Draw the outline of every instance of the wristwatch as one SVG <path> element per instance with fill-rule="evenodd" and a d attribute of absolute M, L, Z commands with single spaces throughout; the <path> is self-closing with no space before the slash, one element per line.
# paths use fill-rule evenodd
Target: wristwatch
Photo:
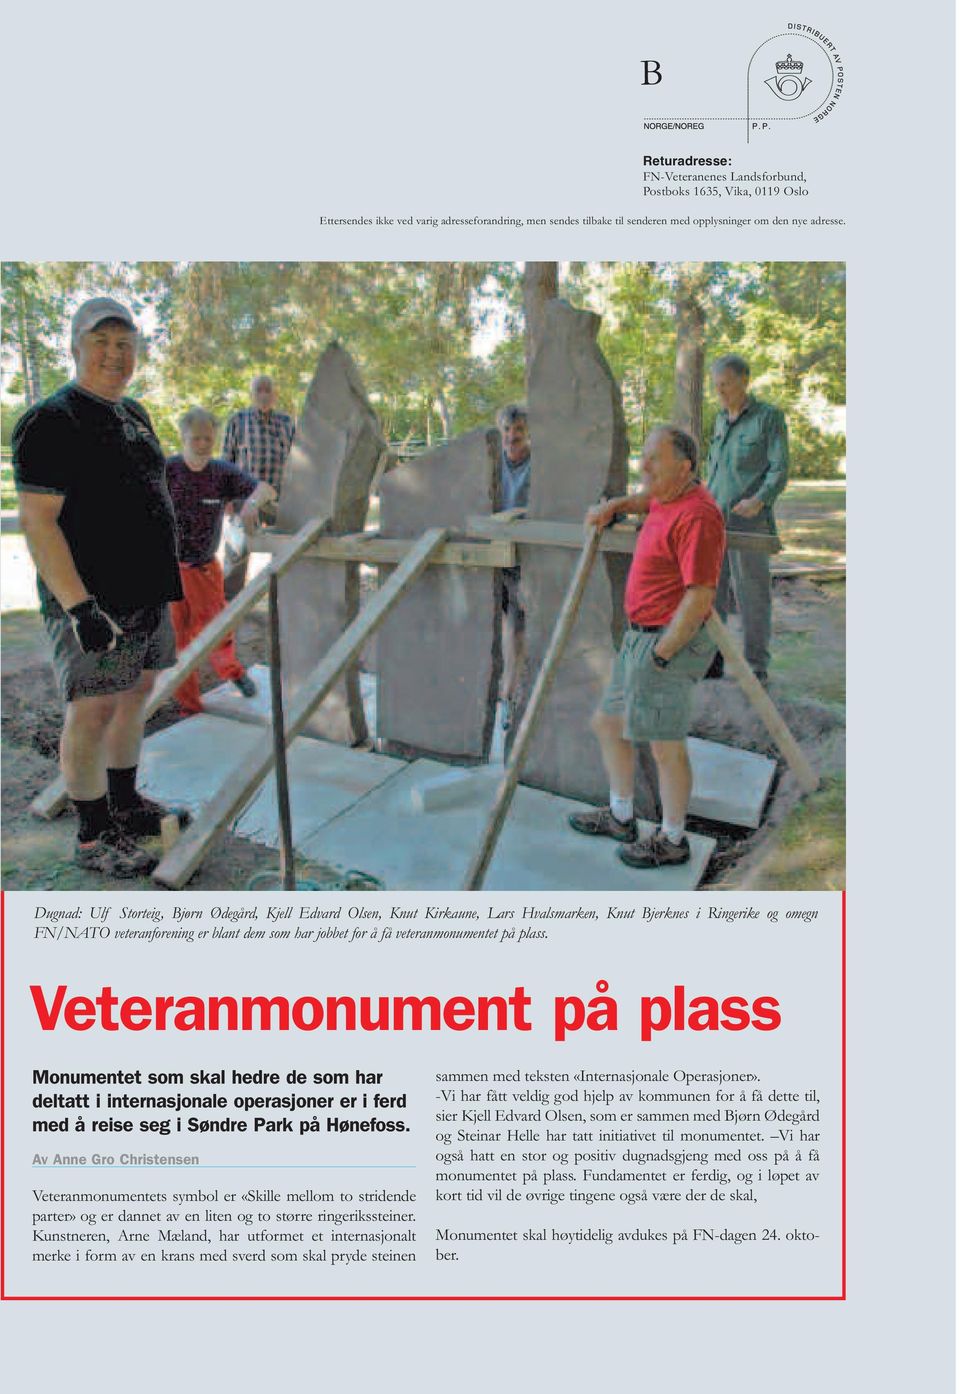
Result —
<path fill-rule="evenodd" d="M 652 661 L 657 668 L 662 670 L 667 668 L 670 660 L 662 656 L 657 654 L 654 647 L 651 651 L 651 657 Z"/>

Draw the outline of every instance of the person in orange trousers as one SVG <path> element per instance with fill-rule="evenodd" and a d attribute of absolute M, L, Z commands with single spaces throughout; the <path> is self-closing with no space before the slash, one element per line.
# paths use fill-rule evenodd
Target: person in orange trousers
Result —
<path fill-rule="evenodd" d="M 180 422 L 182 453 L 167 460 L 167 483 L 176 517 L 178 553 L 183 599 L 170 606 L 178 654 L 225 608 L 223 569 L 216 557 L 227 503 L 243 504 L 238 515 L 248 533 L 256 527 L 260 507 L 276 500 L 274 489 L 228 461 L 214 457 L 217 424 L 212 414 L 198 406 L 187 412 Z M 234 635 L 230 634 L 209 656 L 212 667 L 222 680 L 232 681 L 245 698 L 256 696 L 256 686 L 237 658 Z M 199 675 L 195 670 L 177 690 L 176 698 L 184 716 L 202 712 Z"/>

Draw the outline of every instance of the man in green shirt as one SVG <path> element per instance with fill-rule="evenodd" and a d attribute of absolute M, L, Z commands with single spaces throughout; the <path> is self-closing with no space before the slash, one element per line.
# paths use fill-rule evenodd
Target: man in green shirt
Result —
<path fill-rule="evenodd" d="M 788 482 L 788 441 L 784 415 L 777 407 L 759 401 L 749 393 L 750 368 L 744 359 L 731 353 L 715 360 L 712 369 L 713 383 L 720 405 L 708 454 L 707 483 L 730 531 L 776 533 L 773 504 Z M 742 620 L 745 657 L 761 682 L 766 683 L 770 660 L 771 590 L 768 553 L 728 548 L 714 606 L 722 619 L 727 618 L 734 596 Z M 722 676 L 722 666 L 715 664 L 708 676 Z"/>

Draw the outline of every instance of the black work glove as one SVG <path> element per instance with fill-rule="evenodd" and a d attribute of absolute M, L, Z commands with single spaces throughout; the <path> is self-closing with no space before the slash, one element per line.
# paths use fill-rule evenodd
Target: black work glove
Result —
<path fill-rule="evenodd" d="M 70 608 L 68 612 L 75 635 L 83 653 L 107 653 L 115 648 L 118 636 L 123 632 L 120 628 L 99 606 L 96 600 L 91 597 Z"/>

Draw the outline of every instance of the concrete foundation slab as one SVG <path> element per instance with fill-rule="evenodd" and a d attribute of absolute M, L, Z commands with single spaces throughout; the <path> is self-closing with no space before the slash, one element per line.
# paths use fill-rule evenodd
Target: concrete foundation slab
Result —
<path fill-rule="evenodd" d="M 310 858 L 355 867 L 379 877 L 390 890 L 451 890 L 459 888 L 480 837 L 493 797 L 495 781 L 480 780 L 471 799 L 429 814 L 414 811 L 411 793 L 416 784 L 441 773 L 447 767 L 437 761 L 419 760 L 408 765 L 302 843 L 300 850 Z M 583 806 L 573 801 L 521 785 L 518 789 L 484 886 L 491 890 L 693 890 L 700 882 L 715 844 L 711 838 L 690 836 L 692 859 L 685 866 L 635 872 L 619 862 L 613 842 L 579 836 L 566 826 L 567 815 Z"/>
<path fill-rule="evenodd" d="M 288 776 L 294 845 L 299 848 L 332 819 L 342 814 L 386 780 L 403 770 L 404 762 L 369 752 L 351 750 L 332 743 L 298 736 L 288 750 Z M 271 774 L 233 827 L 237 835 L 273 847 L 280 846 L 275 777 Z"/>
<path fill-rule="evenodd" d="M 256 696 L 246 699 L 230 681 L 204 693 L 202 699 L 205 714 L 237 721 L 261 725 L 269 725 L 271 706 L 269 682 L 269 667 L 264 664 L 257 664 L 247 670 L 257 689 Z"/>
<path fill-rule="evenodd" d="M 758 829 L 776 769 L 776 762 L 758 753 L 690 737 L 688 747 L 693 773 L 693 787 L 690 808 L 692 814 L 724 823 Z"/>
<path fill-rule="evenodd" d="M 204 713 L 182 721 L 150 736 L 144 742 L 141 755 L 139 785 L 147 795 L 166 804 L 184 806 L 195 815 L 224 780 L 231 769 L 246 760 L 254 748 L 263 738 L 263 730 L 251 724 L 244 724 Z"/>
<path fill-rule="evenodd" d="M 151 797 L 167 804 L 185 806 L 196 815 L 235 766 L 243 762 L 264 737 L 264 728 L 204 713 L 150 736 L 144 743 L 140 768 L 142 789 Z M 402 761 L 299 736 L 288 749 L 288 772 L 294 840 L 297 846 L 331 819 L 344 812 L 384 780 L 406 768 Z M 275 782 L 272 776 L 267 779 L 233 826 L 236 834 L 269 846 L 279 845 Z"/>
<path fill-rule="evenodd" d="M 257 686 L 256 696 L 248 699 L 243 697 L 231 683 L 226 683 L 203 694 L 204 711 L 208 714 L 263 726 L 269 725 L 271 712 L 268 665 L 256 664 L 247 671 Z M 376 678 L 374 674 L 360 673 L 359 685 L 368 729 L 372 736 L 377 730 Z"/>

